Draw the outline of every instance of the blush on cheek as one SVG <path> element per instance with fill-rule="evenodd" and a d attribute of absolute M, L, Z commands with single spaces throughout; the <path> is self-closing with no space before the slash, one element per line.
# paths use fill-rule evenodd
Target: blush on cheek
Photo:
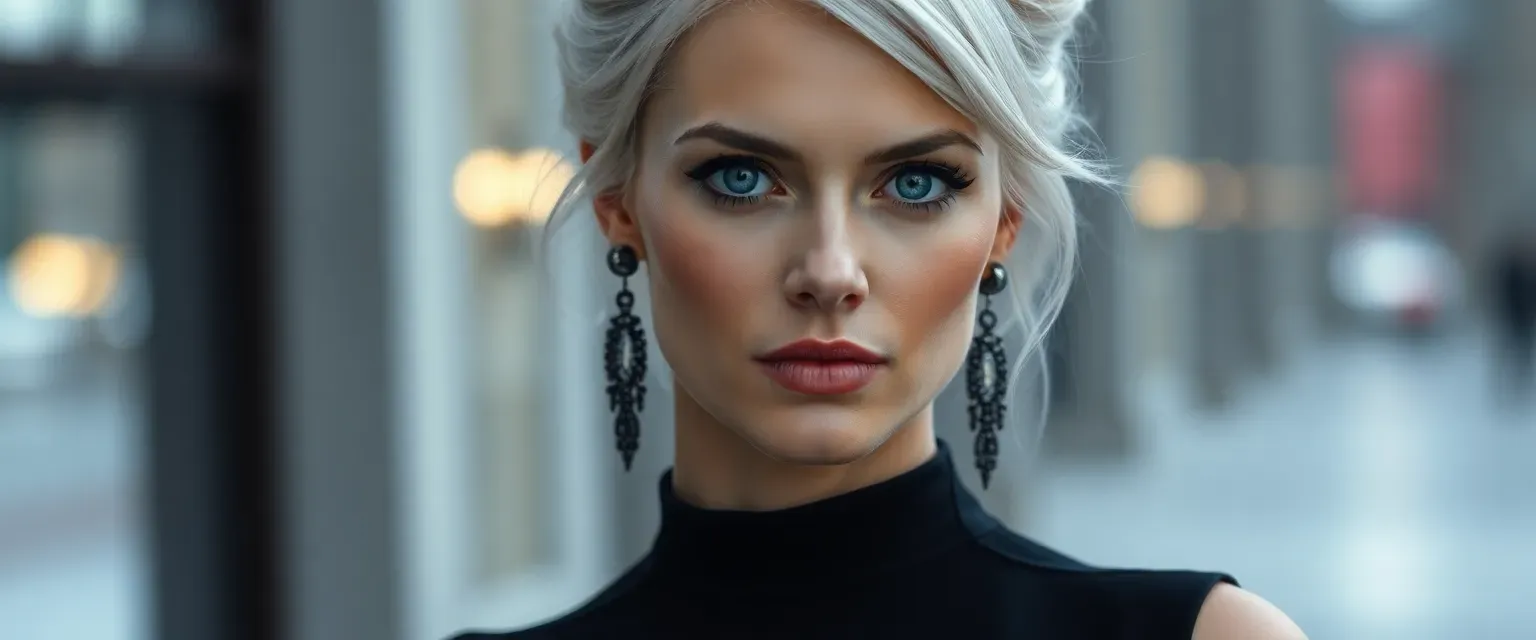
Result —
<path fill-rule="evenodd" d="M 689 311 L 688 316 L 709 316 L 722 309 L 724 300 L 732 290 L 730 284 L 732 269 L 728 253 L 720 251 L 706 236 L 680 225 L 670 225 L 649 237 L 652 252 L 652 278 L 661 295 L 666 295 L 668 303 Z"/>
<path fill-rule="evenodd" d="M 950 349 L 963 352 L 968 327 L 973 319 L 968 301 L 976 289 L 990 246 L 990 237 L 960 239 L 927 248 L 923 251 L 923 259 L 893 265 L 886 275 L 884 295 L 903 339 L 905 352 L 922 355 L 921 362 L 946 362 L 955 358 L 946 357 Z"/>
<path fill-rule="evenodd" d="M 742 248 L 743 243 L 705 218 L 707 212 L 690 211 L 685 203 L 659 213 L 671 219 L 657 220 L 646 227 L 654 314 L 661 346 L 668 349 L 674 369 L 685 369 L 696 354 L 743 350 L 746 345 L 732 344 L 745 333 L 746 313 L 759 306 L 750 303 L 755 290 L 751 287 L 752 259 Z M 666 337 L 678 337 L 679 341 L 668 341 Z"/>

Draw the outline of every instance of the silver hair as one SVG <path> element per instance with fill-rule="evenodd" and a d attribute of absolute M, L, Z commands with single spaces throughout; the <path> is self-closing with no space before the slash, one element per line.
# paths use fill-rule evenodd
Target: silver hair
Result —
<path fill-rule="evenodd" d="M 1017 386 L 1028 363 L 1040 367 L 1043 396 L 1048 389 L 1042 343 L 1067 298 L 1078 257 L 1078 225 L 1067 181 L 1107 184 L 1104 168 L 1086 158 L 1071 136 L 1085 125 L 1077 108 L 1074 68 L 1067 47 L 1090 0 L 804 0 L 840 20 L 895 59 L 951 105 L 1000 141 L 1004 198 L 1023 214 L 1023 224 L 1009 262 L 1012 313 L 1002 313 L 1004 326 L 1021 330 L 1025 344 L 1010 373 L 1010 386 Z M 570 0 L 571 8 L 556 33 L 564 95 L 564 120 L 569 131 L 597 148 L 563 193 L 546 230 L 546 246 L 578 205 L 592 195 L 622 186 L 634 171 L 640 117 L 673 44 L 713 10 L 733 0 Z"/>

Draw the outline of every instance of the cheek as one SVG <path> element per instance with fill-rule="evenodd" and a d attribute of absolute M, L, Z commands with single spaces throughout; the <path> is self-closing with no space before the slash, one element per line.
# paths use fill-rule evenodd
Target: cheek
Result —
<path fill-rule="evenodd" d="M 739 294 L 739 288 L 733 285 L 733 274 L 738 272 L 735 255 L 727 251 L 720 251 L 720 245 L 706 234 L 686 225 L 665 225 L 647 236 L 651 251 L 651 277 L 658 294 L 693 310 L 712 315 L 728 310 L 731 299 Z"/>
<path fill-rule="evenodd" d="M 728 229 L 712 224 L 704 217 L 708 214 L 686 194 L 658 192 L 654 197 L 639 203 L 642 213 L 657 332 L 662 335 L 683 335 L 698 338 L 732 332 L 732 327 L 742 327 L 749 309 L 754 307 L 746 302 L 753 292 L 747 283 L 753 279 L 752 266 L 760 261 L 742 249 L 744 243 L 731 238 Z"/>
<path fill-rule="evenodd" d="M 885 296 L 893 317 L 909 349 L 933 357 L 933 351 L 950 349 L 952 343 L 963 343 L 973 320 L 970 303 L 991 247 L 992 235 L 982 230 L 975 233 L 961 235 L 923 248 L 920 254 L 922 258 L 899 263 L 888 272 Z"/>

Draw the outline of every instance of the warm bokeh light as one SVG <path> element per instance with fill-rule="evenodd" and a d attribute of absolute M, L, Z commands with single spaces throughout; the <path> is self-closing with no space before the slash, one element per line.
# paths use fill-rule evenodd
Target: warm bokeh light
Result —
<path fill-rule="evenodd" d="M 1206 188 L 1202 174 L 1193 166 L 1174 158 L 1156 157 L 1145 160 L 1133 173 L 1131 179 L 1131 205 L 1137 222 L 1151 228 L 1166 229 L 1187 226 L 1195 221 L 1205 206 Z"/>
<path fill-rule="evenodd" d="M 494 227 L 506 224 L 513 219 L 518 202 L 525 202 L 531 197 L 531 191 L 522 192 L 513 177 L 517 172 L 518 160 L 507 152 L 497 149 L 486 149 L 473 152 L 460 163 L 454 178 L 454 198 L 459 211 L 474 225 L 482 227 Z"/>
<path fill-rule="evenodd" d="M 9 267 L 9 288 L 18 305 L 28 313 L 43 317 L 80 317 L 92 315 L 101 309 L 116 289 L 120 275 L 120 263 L 116 250 L 97 240 L 54 234 L 41 234 L 28 239 L 12 255 Z"/>
<path fill-rule="evenodd" d="M 565 187 L 575 175 L 575 168 L 557 153 L 546 149 L 534 149 L 515 155 L 499 149 L 482 149 L 472 153 L 463 160 L 457 169 L 454 182 L 454 197 L 459 210 L 471 224 L 484 228 L 496 228 L 516 222 L 539 225 L 548 218 Z"/>
<path fill-rule="evenodd" d="M 1295 166 L 1268 165 L 1250 168 L 1249 181 L 1256 193 L 1253 207 L 1261 225 L 1265 227 L 1287 229 L 1303 228 L 1313 223 L 1319 216 L 1319 208 L 1324 206 L 1320 196 L 1321 187 L 1314 177 L 1315 171 Z"/>
<path fill-rule="evenodd" d="M 91 276 L 78 310 L 79 315 L 94 315 L 104 311 L 119 289 L 122 275 L 122 263 L 120 252 L 106 243 L 89 239 L 83 241 L 91 258 Z"/>
<path fill-rule="evenodd" d="M 1200 169 L 1206 189 L 1205 211 L 1203 213 L 1203 223 L 1212 226 L 1221 226 L 1243 220 L 1250 215 L 1251 195 L 1247 177 L 1244 172 L 1224 163 L 1211 162 L 1202 164 Z"/>
<path fill-rule="evenodd" d="M 552 213 L 560 197 L 576 173 L 575 168 L 560 155 L 552 151 L 544 149 L 536 149 L 524 153 L 520 158 L 520 170 L 526 173 L 533 182 L 533 194 L 521 217 L 526 222 L 534 224 L 542 224 Z"/>

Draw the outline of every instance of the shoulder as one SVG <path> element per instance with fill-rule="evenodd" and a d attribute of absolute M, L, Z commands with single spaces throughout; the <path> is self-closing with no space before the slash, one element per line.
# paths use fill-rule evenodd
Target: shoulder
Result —
<path fill-rule="evenodd" d="M 1192 640 L 1306 640 L 1305 634 L 1290 618 L 1276 607 L 1258 596 L 1230 584 L 1220 584 L 1210 591 L 1200 611 Z"/>
<path fill-rule="evenodd" d="M 1037 587 L 1031 591 L 1051 593 L 1053 610 L 1071 613 L 1071 620 L 1060 621 L 1086 637 L 1191 638 L 1198 640 L 1222 640 L 1229 638 L 1269 640 L 1270 636 L 1251 636 L 1223 618 L 1214 629 L 1219 632 L 1237 628 L 1237 635 L 1197 635 L 1200 625 L 1212 626 L 1211 616 L 1242 615 L 1230 612 L 1229 592 L 1245 594 L 1227 574 L 1210 571 L 1107 568 L 1089 565 L 1003 528 L 996 528 L 977 539 L 999 558 L 1010 574 Z M 1217 614 L 1206 613 L 1214 598 Z M 1086 610 L 1098 613 L 1087 617 L 1077 615 Z M 1274 640 L 1292 640 L 1292 636 L 1274 636 Z"/>
<path fill-rule="evenodd" d="M 1060 586 L 1078 585 L 1077 591 L 1097 597 L 1108 597 L 1122 603 L 1145 603 L 1157 609 L 1165 609 L 1177 602 L 1189 606 L 1191 624 L 1194 614 L 1218 584 L 1236 583 L 1231 577 L 1219 572 L 1114 568 L 1092 565 L 1053 549 L 1003 527 L 998 527 L 977 538 L 982 545 L 1015 569 L 1027 572 L 1041 580 L 1051 581 Z"/>

